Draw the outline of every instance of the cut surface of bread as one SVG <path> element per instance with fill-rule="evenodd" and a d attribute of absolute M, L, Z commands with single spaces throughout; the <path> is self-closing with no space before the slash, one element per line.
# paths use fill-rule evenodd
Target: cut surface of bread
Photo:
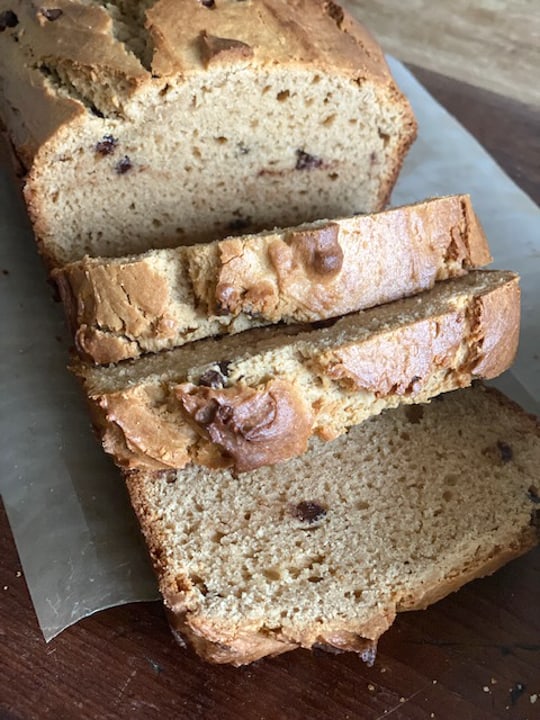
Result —
<path fill-rule="evenodd" d="M 491 261 L 486 239 L 467 196 L 448 196 L 376 214 L 315 223 L 253 235 L 227 238 L 221 242 L 151 251 L 146 254 L 119 259 L 84 259 L 54 272 L 77 349 L 84 359 L 106 364 L 173 347 L 214 335 L 237 332 L 259 325 L 278 322 L 313 322 L 374 306 L 428 289 L 438 280 L 455 277 Z"/>
<path fill-rule="evenodd" d="M 462 277 L 437 283 L 433 289 L 419 295 L 344 317 L 325 328 L 287 326 L 249 331 L 241 335 L 201 341 L 164 353 L 102 368 L 80 363 L 73 368 L 83 381 L 94 420 L 106 451 L 123 467 L 152 469 L 177 468 L 194 463 L 216 468 L 229 466 L 240 472 L 275 463 L 304 452 L 313 433 L 328 441 L 345 432 L 349 427 L 400 403 L 421 403 L 440 393 L 469 385 L 474 378 L 493 378 L 510 366 L 516 352 L 519 333 L 519 284 L 515 273 L 493 271 L 474 271 Z"/>
<path fill-rule="evenodd" d="M 496 391 L 480 386 L 443 395 L 429 405 L 407 406 L 383 412 L 332 443 L 313 440 L 309 452 L 280 466 L 268 467 L 237 477 L 225 470 L 217 472 L 195 467 L 178 471 L 126 473 L 130 495 L 151 555 L 172 626 L 208 661 L 240 665 L 299 647 L 357 651 L 372 662 L 377 639 L 391 624 L 397 611 L 424 608 L 474 578 L 487 574 L 534 546 L 538 540 L 538 510 L 540 437 L 537 423 Z"/>
<path fill-rule="evenodd" d="M 0 0 L 0 13 L 12 13 L 0 37 L 1 116 L 25 171 L 25 196 L 41 251 L 53 267 L 88 255 L 120 256 L 145 250 L 206 241 L 240 229 L 257 230 L 381 209 L 386 203 L 405 154 L 417 131 L 411 108 L 394 83 L 380 48 L 367 32 L 335 3 L 312 0 L 276 0 L 200 2 L 196 0 L 117 0 L 107 3 L 78 0 L 55 4 L 54 13 L 28 0 Z"/>

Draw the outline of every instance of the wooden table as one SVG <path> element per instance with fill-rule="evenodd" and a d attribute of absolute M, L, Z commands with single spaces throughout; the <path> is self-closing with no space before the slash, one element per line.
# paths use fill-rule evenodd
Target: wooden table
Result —
<path fill-rule="evenodd" d="M 241 669 L 205 665 L 191 651 L 180 649 L 171 637 L 160 603 L 136 604 L 99 613 L 68 630 L 46 646 L 38 628 L 5 515 L 0 512 L 0 720 L 107 718 L 207 720 L 323 720 L 375 720 L 390 717 L 394 720 L 494 720 L 533 720 L 540 717 L 540 548 L 488 578 L 473 583 L 428 610 L 401 615 L 380 641 L 377 663 L 370 669 L 352 654 L 334 656 L 319 652 L 297 651 Z M 414 66 L 411 68 L 422 82 L 488 149 L 523 189 L 538 201 L 540 197 L 538 114 L 528 106 Z"/>

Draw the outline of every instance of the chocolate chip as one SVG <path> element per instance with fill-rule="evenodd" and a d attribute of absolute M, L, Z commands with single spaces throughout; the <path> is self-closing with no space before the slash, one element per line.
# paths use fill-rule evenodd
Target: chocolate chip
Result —
<path fill-rule="evenodd" d="M 499 451 L 501 461 L 505 464 L 509 462 L 513 459 L 513 451 L 510 445 L 503 441 L 498 440 L 497 443 L 497 447 Z"/>
<path fill-rule="evenodd" d="M 93 103 L 90 107 L 90 112 L 91 110 L 92 114 L 99 118 L 104 118 L 104 115 Z"/>
<path fill-rule="evenodd" d="M 3 275 L 10 275 L 9 270 L 5 269 L 3 269 L 2 272 Z"/>
<path fill-rule="evenodd" d="M 116 138 L 109 134 L 103 136 L 102 140 L 95 144 L 95 148 L 96 152 L 104 156 L 108 155 L 113 154 L 117 146 L 118 142 Z"/>
<path fill-rule="evenodd" d="M 207 426 L 215 420 L 217 411 L 220 406 L 216 400 L 212 398 L 208 404 L 201 407 L 197 409 L 193 416 L 194 420 L 198 423 L 204 426 Z"/>
<path fill-rule="evenodd" d="M 323 163 L 322 159 L 315 156 L 309 154 L 300 149 L 297 149 L 296 152 L 297 159 L 295 167 L 298 170 L 309 170 L 321 167 Z"/>
<path fill-rule="evenodd" d="M 200 0 L 201 5 L 202 5 L 206 8 L 210 9 L 214 9 L 215 7 L 215 0 Z"/>
<path fill-rule="evenodd" d="M 126 155 L 115 165 L 115 169 L 118 174 L 124 174 L 131 170 L 133 166 L 131 161 L 129 157 Z"/>
<path fill-rule="evenodd" d="M 19 21 L 17 16 L 14 12 L 10 10 L 6 10 L 0 14 L 0 32 L 2 32 L 7 28 L 12 28 L 17 26 Z"/>
<path fill-rule="evenodd" d="M 312 523 L 320 519 L 326 515 L 327 511 L 325 507 L 314 501 L 302 501 L 292 508 L 292 515 L 299 520 L 303 522 Z"/>
<path fill-rule="evenodd" d="M 235 232 L 240 232 L 248 228 L 251 224 L 251 218 L 246 218 L 240 217 L 233 220 L 226 225 L 228 231 Z"/>
<path fill-rule="evenodd" d="M 336 3 L 330 0 L 324 3 L 324 10 L 334 21 L 339 28 L 341 28 L 341 25 L 344 19 L 344 12 L 342 8 Z"/>
<path fill-rule="evenodd" d="M 540 503 L 540 496 L 538 490 L 536 486 L 531 485 L 528 489 L 527 493 L 529 498 L 532 502 L 536 504 Z"/>
<path fill-rule="evenodd" d="M 221 373 L 215 370 L 209 369 L 202 374 L 199 379 L 199 385 L 212 388 L 222 388 L 224 379 Z"/>
<path fill-rule="evenodd" d="M 231 362 L 229 361 L 221 361 L 217 363 L 220 370 L 220 371 L 224 376 L 228 376 L 230 365 L 231 367 Z"/>
<path fill-rule="evenodd" d="M 212 388 L 222 388 L 228 375 L 228 371 L 231 364 L 231 361 L 222 361 L 216 364 L 218 369 L 211 368 L 205 371 L 199 378 L 199 385 Z"/>
<path fill-rule="evenodd" d="M 420 389 L 420 385 L 419 384 L 421 380 L 420 376 L 414 375 L 416 376 L 413 376 L 409 384 L 406 389 L 406 393 L 410 394 L 412 393 L 416 393 Z"/>
<path fill-rule="evenodd" d="M 50 21 L 54 21 L 61 17 L 63 13 L 63 10 L 59 8 L 40 8 L 40 12 L 46 19 Z"/>
<path fill-rule="evenodd" d="M 406 406 L 404 411 L 407 419 L 411 424 L 419 424 L 423 418 L 424 412 L 422 406 L 413 404 Z"/>

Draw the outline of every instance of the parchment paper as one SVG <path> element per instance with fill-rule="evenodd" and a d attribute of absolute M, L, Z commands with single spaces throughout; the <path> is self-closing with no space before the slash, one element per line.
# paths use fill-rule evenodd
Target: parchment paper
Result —
<path fill-rule="evenodd" d="M 120 477 L 94 439 L 79 386 L 65 369 L 70 341 L 65 331 L 61 307 L 51 299 L 52 294 L 34 244 L 22 204 L 12 183 L 5 158 L 0 164 L 0 436 L 0 488 L 43 636 L 48 640 L 74 622 L 94 612 L 117 604 L 158 598 L 157 590 Z M 540 352 L 540 210 L 513 183 L 478 144 L 445 110 L 441 108 L 399 63 L 390 60 L 396 79 L 413 104 L 420 126 L 419 137 L 408 159 L 391 201 L 394 206 L 441 194 L 469 192 L 490 240 L 495 267 L 517 270 L 522 275 L 523 305 L 522 341 L 517 363 L 497 384 L 529 411 L 538 412 L 540 400 L 539 356 Z"/>

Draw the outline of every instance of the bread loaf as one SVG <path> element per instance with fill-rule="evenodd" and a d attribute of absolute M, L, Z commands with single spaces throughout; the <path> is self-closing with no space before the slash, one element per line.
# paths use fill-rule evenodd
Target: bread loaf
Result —
<path fill-rule="evenodd" d="M 178 349 L 102 369 L 79 363 L 74 369 L 82 378 L 105 450 L 123 467 L 153 469 L 180 468 L 192 462 L 215 468 L 228 466 L 239 472 L 279 462 L 304 452 L 313 433 L 329 441 L 366 418 L 401 403 L 419 403 L 448 390 L 469 385 L 474 377 L 494 378 L 511 364 L 516 351 L 519 332 L 519 289 L 517 276 L 507 272 L 474 271 L 463 277 L 438 283 L 424 294 L 344 317 L 325 329 L 291 327 L 255 330 L 217 340 L 203 340 Z"/>
<path fill-rule="evenodd" d="M 486 265 L 491 259 L 484 235 L 467 196 L 451 196 L 375 214 L 315 223 L 266 233 L 236 237 L 209 244 L 150 251 L 143 255 L 117 259 L 84 259 L 53 272 L 62 297 L 78 351 L 84 358 L 99 363 L 109 363 L 172 347 L 213 335 L 236 332 L 268 323 L 318 321 L 414 294 L 432 286 L 435 281 L 463 274 L 468 268 Z"/>
<path fill-rule="evenodd" d="M 382 209 L 417 129 L 410 107 L 394 83 L 379 47 L 366 31 L 333 1 L 311 0 L 115 0 L 111 2 L 60 1 L 52 6 L 27 0 L 0 0 L 0 113 L 25 173 L 25 195 L 40 248 L 51 265 L 59 265 L 88 256 L 121 256 L 150 249 L 206 241 L 241 229 L 255 230 Z"/>
<path fill-rule="evenodd" d="M 356 651 L 373 663 L 377 639 L 390 626 L 397 612 L 424 608 L 474 578 L 490 573 L 538 542 L 540 442 L 539 425 L 499 394 L 480 387 L 443 395 L 429 405 L 406 406 L 382 413 L 330 444 L 312 440 L 309 452 L 278 467 L 266 467 L 235 478 L 228 470 L 217 472 L 197 467 L 158 473 L 137 471 L 127 475 L 128 488 L 152 557 L 172 626 L 208 661 L 239 665 L 300 647 Z"/>

